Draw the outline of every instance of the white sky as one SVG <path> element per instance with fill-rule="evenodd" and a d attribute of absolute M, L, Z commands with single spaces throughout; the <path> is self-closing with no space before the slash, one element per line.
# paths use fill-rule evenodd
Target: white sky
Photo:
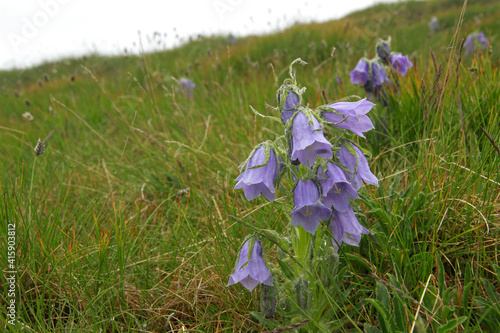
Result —
<path fill-rule="evenodd" d="M 0 0 L 0 69 L 21 68 L 38 64 L 46 60 L 55 60 L 62 57 L 77 56 L 92 52 L 104 54 L 120 54 L 126 47 L 129 52 L 139 53 L 139 40 L 145 51 L 159 50 L 171 47 L 179 42 L 179 37 L 185 39 L 198 34 L 208 35 L 232 33 L 236 36 L 267 33 L 288 27 L 295 22 L 321 22 L 342 17 L 351 12 L 382 2 L 397 2 L 398 0 L 195 0 L 143 0 L 139 1 L 125 0 Z M 154 31 L 160 33 L 162 38 L 152 39 Z M 141 30 L 141 39 L 137 32 Z"/>

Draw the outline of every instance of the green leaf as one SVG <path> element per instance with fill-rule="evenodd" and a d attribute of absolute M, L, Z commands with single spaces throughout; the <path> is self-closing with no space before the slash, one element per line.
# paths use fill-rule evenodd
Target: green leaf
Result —
<path fill-rule="evenodd" d="M 388 291 L 384 284 L 380 283 L 382 282 L 377 282 L 377 300 L 382 303 L 382 304 L 385 308 L 389 308 L 389 296 Z"/>
<path fill-rule="evenodd" d="M 277 328 L 281 325 L 277 320 L 269 318 L 265 318 L 265 317 L 262 313 L 254 311 L 249 312 L 254 318 L 258 320 L 260 324 L 262 324 L 265 328 L 269 330 L 273 330 Z"/>
<path fill-rule="evenodd" d="M 462 316 L 462 317 L 452 319 L 444 325 L 438 328 L 438 333 L 447 333 L 452 332 L 456 330 L 458 326 L 466 322 L 468 318 L 466 316 Z"/>
<path fill-rule="evenodd" d="M 387 333 L 395 331 L 394 326 L 395 326 L 388 308 L 383 305 L 382 303 L 377 300 L 373 299 L 366 299 L 366 303 L 367 302 L 373 305 L 376 309 L 378 313 L 379 323 L 380 321 L 380 326 L 383 332 L 387 332 Z"/>
<path fill-rule="evenodd" d="M 292 267 L 289 262 L 285 262 L 284 260 L 278 259 L 278 263 L 283 272 L 287 279 L 292 280 L 293 280 L 295 276 L 294 271 Z"/>
<path fill-rule="evenodd" d="M 393 302 L 394 314 L 396 326 L 399 332 L 400 331 L 404 332 L 408 331 L 408 326 L 406 316 L 406 306 L 403 301 L 401 297 L 396 293 L 394 293 Z"/>
<path fill-rule="evenodd" d="M 365 333 L 382 333 L 382 331 L 380 331 L 377 327 L 369 325 L 370 324 L 364 324 L 364 329 Z"/>

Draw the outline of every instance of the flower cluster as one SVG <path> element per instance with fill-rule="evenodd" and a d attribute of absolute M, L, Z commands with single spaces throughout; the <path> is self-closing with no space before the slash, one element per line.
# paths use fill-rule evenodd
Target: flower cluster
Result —
<path fill-rule="evenodd" d="M 463 46 L 465 51 L 466 56 L 467 55 L 474 52 L 477 49 L 483 49 L 487 47 L 488 47 L 489 42 L 484 33 L 482 32 L 478 32 L 480 33 L 472 33 L 468 35 L 465 41 Z"/>
<path fill-rule="evenodd" d="M 405 75 L 407 72 L 413 65 L 408 56 L 404 56 L 400 53 L 395 52 L 391 52 L 390 45 L 391 39 L 390 37 L 386 40 L 380 39 L 376 46 L 376 50 L 377 56 L 372 59 L 363 58 L 359 60 L 354 70 L 350 72 L 351 84 L 361 84 L 367 93 L 369 98 L 375 97 L 381 99 L 384 95 L 383 85 L 386 83 L 390 85 L 391 81 L 387 74 L 386 67 L 401 75 Z"/>
<path fill-rule="evenodd" d="M 364 138 L 364 133 L 375 128 L 367 114 L 375 105 L 366 99 L 341 101 L 321 106 L 315 110 L 303 105 L 302 95 L 305 89 L 297 86 L 293 72 L 291 71 L 292 80 L 287 79 L 277 92 L 278 107 L 272 109 L 279 111 L 285 134 L 274 142 L 258 143 L 243 166 L 234 189 L 243 189 L 246 199 L 251 200 L 261 196 L 273 202 L 279 181 L 287 172 L 295 182 L 293 193 L 293 208 L 291 212 L 291 226 L 301 228 L 314 235 L 323 220 L 331 231 L 333 247 L 337 250 L 342 243 L 359 247 L 362 234 L 369 234 L 368 230 L 359 223 L 349 200 L 360 198 L 358 192 L 364 183 L 378 186 L 378 178 L 371 172 L 367 159 L 368 153 L 357 144 L 345 137 L 354 135 Z M 259 282 L 269 285 L 272 281 L 262 258 L 262 249 L 259 241 L 255 236 L 252 256 L 248 256 L 249 250 L 248 241 L 242 247 L 236 268 L 229 281 L 229 285 L 240 282 L 251 291 Z"/>
<path fill-rule="evenodd" d="M 186 97 L 191 97 L 196 86 L 196 84 L 192 81 L 186 78 L 181 78 L 179 81 L 179 85 L 183 92 Z"/>

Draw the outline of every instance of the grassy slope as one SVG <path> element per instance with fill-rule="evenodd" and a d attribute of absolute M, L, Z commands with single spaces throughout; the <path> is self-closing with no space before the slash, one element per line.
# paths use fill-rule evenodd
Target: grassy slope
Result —
<path fill-rule="evenodd" d="M 33 331 L 58 331 L 65 327 L 83 331 L 143 330 L 157 332 L 185 329 L 196 331 L 242 331 L 260 328 L 251 322 L 247 311 L 257 309 L 257 294 L 250 295 L 239 287 L 225 287 L 235 259 L 237 246 L 249 232 L 229 217 L 234 215 L 258 226 L 285 232 L 288 222 L 287 205 L 270 205 L 261 198 L 248 204 L 241 193 L 232 191 L 239 166 L 254 145 L 271 137 L 278 126 L 252 114 L 248 104 L 265 113 L 264 103 L 275 104 L 275 91 L 287 75 L 287 65 L 299 56 L 310 64 L 298 69 L 298 81 L 308 88 L 305 98 L 312 107 L 322 103 L 322 88 L 329 100 L 364 92 L 349 83 L 348 74 L 362 55 L 372 57 L 376 38 L 392 35 L 393 49 L 411 55 L 415 68 L 401 80 L 399 94 L 392 97 L 387 110 L 379 105 L 372 115 L 386 122 L 388 134 L 370 133 L 365 143 L 373 154 L 373 168 L 382 181 L 380 189 L 368 188 L 363 192 L 364 222 L 375 234 L 363 240 L 361 248 L 346 247 L 339 260 L 350 267 L 353 276 L 346 283 L 357 285 L 348 297 L 356 301 L 380 297 L 380 285 L 387 285 L 393 302 L 403 294 L 406 323 L 411 327 L 421 294 L 426 291 L 425 305 L 418 314 L 429 332 L 461 315 L 470 319 L 460 328 L 478 332 L 481 315 L 475 297 L 490 298 L 479 278 L 487 278 L 499 288 L 493 265 L 498 265 L 499 156 L 481 128 L 499 142 L 499 131 L 498 40 L 500 5 L 497 1 L 472 1 L 467 8 L 459 38 L 474 30 L 484 31 L 494 44 L 491 56 L 463 57 L 457 70 L 457 43 L 452 43 L 462 4 L 457 2 L 414 2 L 377 6 L 337 21 L 293 27 L 279 34 L 241 39 L 231 46 L 221 37 L 194 41 L 176 50 L 137 57 L 106 58 L 91 57 L 48 64 L 29 70 L 0 73 L 1 218 L 17 223 L 18 319 Z M 381 327 L 377 311 L 367 304 L 348 311 L 356 321 Z M 186 75 L 198 84 L 192 99 L 185 98 L 174 81 Z M 43 138 L 54 128 L 45 153 L 34 159 L 33 148 L 38 138 Z M 426 25 L 432 15 L 437 15 L 443 28 L 431 36 Z M 35 119 L 29 122 L 20 115 L 29 111 Z M 2 243 L 8 229 L 2 223 Z M 1 293 L 0 302 L 7 302 L 6 291 Z M 0 252 L 1 261 L 5 262 L 6 251 Z M 333 45 L 336 49 L 333 59 L 329 59 Z M 430 50 L 437 56 L 435 66 Z"/>

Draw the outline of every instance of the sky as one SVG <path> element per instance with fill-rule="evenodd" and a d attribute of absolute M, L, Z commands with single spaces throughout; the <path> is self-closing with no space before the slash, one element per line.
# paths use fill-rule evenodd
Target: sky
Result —
<path fill-rule="evenodd" d="M 349 13 L 383 2 L 397 2 L 397 0 L 222 0 L 35 0 L 0 0 L 0 69 L 24 68 L 36 65 L 46 61 L 52 61 L 67 57 L 75 57 L 91 53 L 110 55 L 124 54 L 125 50 L 130 53 L 147 52 L 171 48 L 199 34 L 206 36 L 232 34 L 236 37 L 250 35 L 259 35 L 285 29 L 295 23 L 322 22 L 343 17 Z"/>

